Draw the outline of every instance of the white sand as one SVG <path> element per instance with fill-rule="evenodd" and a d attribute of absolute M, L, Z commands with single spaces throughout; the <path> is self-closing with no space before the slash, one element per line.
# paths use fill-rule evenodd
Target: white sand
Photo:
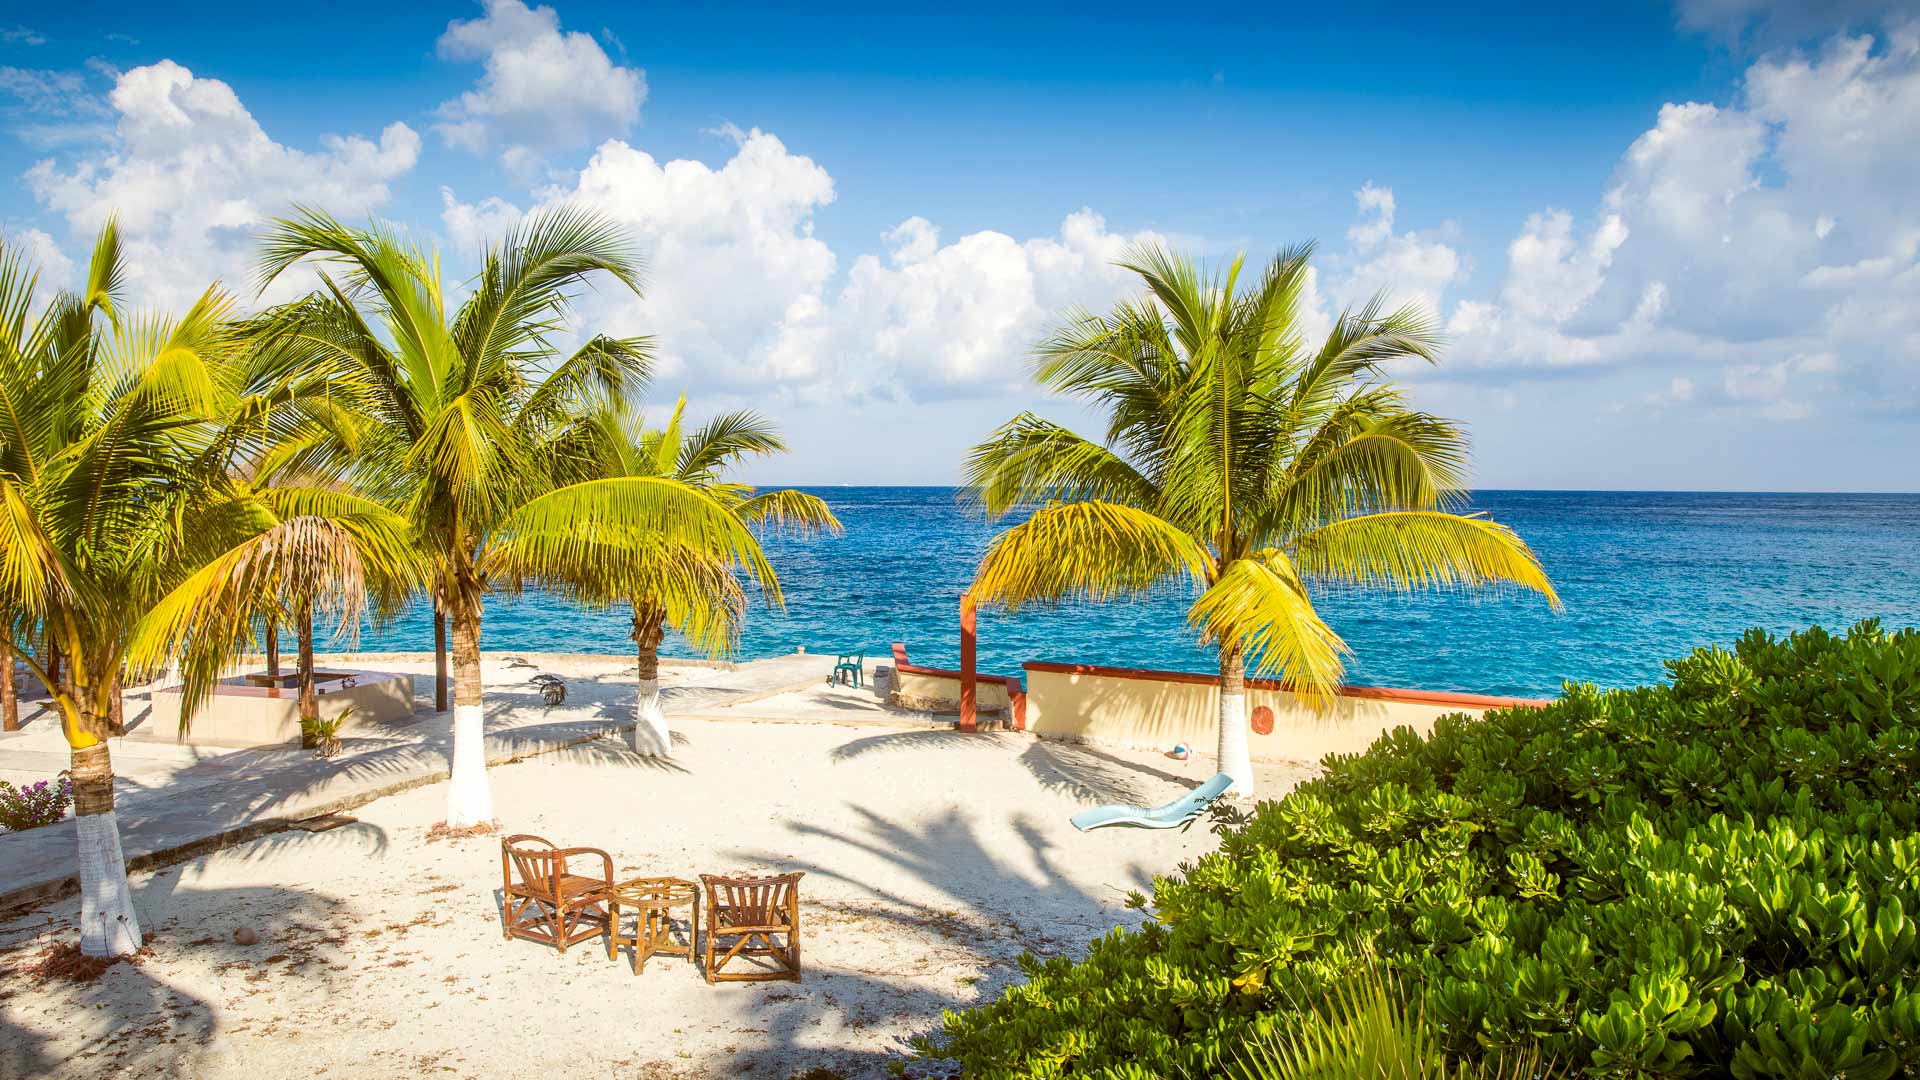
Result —
<path fill-rule="evenodd" d="M 427 830 L 443 813 L 444 788 L 434 784 L 355 810 L 361 823 L 318 835 L 291 831 L 136 878 L 137 904 L 157 938 L 139 963 L 115 965 L 96 984 L 37 984 L 20 970 L 54 941 L 73 939 L 78 901 L 69 900 L 0 928 L 0 1076 L 172 1075 L 253 1080 L 283 1076 L 789 1076 L 820 1065 L 845 1076 L 882 1076 L 912 1035 L 937 1029 L 940 1012 L 993 997 L 1019 974 L 1011 961 L 1021 952 L 1080 954 L 1090 939 L 1139 917 L 1123 907 L 1126 894 L 1213 845 L 1204 823 L 1185 833 L 1112 830 L 1080 835 L 1065 820 L 1080 807 L 1106 801 L 1160 803 L 1213 772 L 1211 763 L 1037 741 L 1023 735 L 696 720 L 681 724 L 677 758 L 654 767 L 586 746 L 492 770 L 504 828 L 612 851 L 618 876 L 803 870 L 804 982 L 708 986 L 684 960 L 657 956 L 638 978 L 594 941 L 561 954 L 500 936 L 497 840 L 427 841 Z M 1304 766 L 1258 765 L 1265 795 L 1275 795 L 1311 771 Z M 259 945 L 233 944 L 238 927 L 256 928 Z"/>

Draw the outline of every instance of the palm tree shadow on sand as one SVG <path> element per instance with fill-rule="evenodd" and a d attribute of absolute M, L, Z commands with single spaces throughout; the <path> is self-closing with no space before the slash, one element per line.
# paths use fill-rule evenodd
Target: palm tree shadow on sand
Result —
<path fill-rule="evenodd" d="M 295 979 L 314 986 L 318 1000 L 331 996 L 354 927 L 341 921 L 347 899 L 277 886 L 205 889 L 181 887 L 184 867 L 170 867 L 135 886 L 135 903 L 147 925 L 149 955 L 111 965 L 92 980 L 43 980 L 25 970 L 50 947 L 77 942 L 78 931 L 69 917 L 34 913 L 0 929 L 0 947 L 8 951 L 0 968 L 0 1076 L 198 1076 L 226 1062 L 219 1003 L 198 997 L 162 977 L 166 960 L 190 954 L 196 962 L 209 964 L 224 986 L 253 988 L 265 980 Z M 244 858 L 262 858 L 313 842 L 311 835 L 291 832 L 257 840 Z M 385 833 L 361 824 L 353 841 L 377 852 L 385 849 Z M 74 1023 L 99 1024 L 100 1034 L 67 1041 L 52 1032 Z M 60 1016 L 29 1023 L 27 1008 L 47 1002 Z M 249 946 L 236 943 L 233 931 L 243 926 L 254 929 L 259 941 Z"/>
<path fill-rule="evenodd" d="M 857 738 L 835 746 L 828 755 L 837 764 L 883 752 L 926 751 L 944 754 L 987 751 L 1003 756 L 1009 747 L 1021 747 L 1017 761 L 1046 789 L 1085 804 L 1124 803 L 1155 806 L 1196 785 L 1197 780 L 1109 753 L 1089 745 L 997 732 L 964 733 L 950 730 L 899 731 Z"/>
<path fill-rule="evenodd" d="M 1127 888 L 1109 884 L 1104 892 L 1090 891 L 1073 882 L 1055 860 L 1055 845 L 1031 815 L 1018 811 L 1004 819 L 990 813 L 979 819 L 960 814 L 916 826 L 895 822 L 865 807 L 849 806 L 860 821 L 847 832 L 801 822 L 787 825 L 792 834 L 845 846 L 855 865 L 875 859 L 915 883 L 913 888 L 888 888 L 830 860 L 807 860 L 772 851 L 734 852 L 738 860 L 806 871 L 811 876 L 802 883 L 802 925 L 838 924 L 837 930 L 882 936 L 906 934 L 934 938 L 916 967 L 862 970 L 839 962 L 812 943 L 805 982 L 766 998 L 770 1047 L 737 1054 L 734 1065 L 781 1076 L 818 1065 L 850 1077 L 881 1076 L 911 1050 L 903 1039 L 891 1052 L 823 1050 L 802 1046 L 797 1038 L 837 1012 L 844 1024 L 861 1026 L 874 1020 L 855 1005 L 863 988 L 880 990 L 887 1015 L 908 1018 L 915 1035 L 936 1033 L 941 1012 L 993 1000 L 1020 976 L 1014 961 L 1024 951 L 1041 957 L 1083 954 L 1089 941 L 1119 925 L 1135 925 L 1140 918 L 1123 906 Z M 977 983 L 963 983 L 937 954 L 943 948 L 971 952 L 983 970 Z M 1007 845 L 987 843 L 988 829 L 1001 829 L 1019 840 L 1032 868 L 1004 855 Z M 808 896 L 808 882 L 834 882 L 853 899 Z M 1126 887 L 1150 886 L 1151 873 L 1136 862 L 1126 869 Z"/>

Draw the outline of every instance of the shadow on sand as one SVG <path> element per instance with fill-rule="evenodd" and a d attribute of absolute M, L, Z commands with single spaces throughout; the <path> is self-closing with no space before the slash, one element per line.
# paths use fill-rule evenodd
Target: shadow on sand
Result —
<path fill-rule="evenodd" d="M 1032 816 L 1021 811 L 978 821 L 959 815 L 928 823 L 905 825 L 863 806 L 852 805 L 858 824 L 846 832 L 801 822 L 787 825 L 792 834 L 827 841 L 865 858 L 801 860 L 769 851 L 735 853 L 740 859 L 789 867 L 840 884 L 860 899 L 809 901 L 803 881 L 803 921 L 834 923 L 877 939 L 912 932 L 975 955 L 983 971 L 977 982 L 954 974 L 933 948 L 913 968 L 875 971 L 837 963 L 814 948 L 804 983 L 763 998 L 769 1048 L 739 1053 L 732 1064 L 743 1071 L 782 1077 L 820 1066 L 846 1077 L 886 1077 L 890 1065 L 908 1063 L 908 1077 L 922 1074 L 906 1060 L 913 1051 L 904 1039 L 890 1051 L 827 1050 L 802 1040 L 829 1016 L 856 1028 L 883 1018 L 864 1012 L 858 1002 L 884 1001 L 884 1016 L 908 1021 L 915 1035 L 937 1032 L 941 1013 L 995 999 L 1019 976 L 1013 960 L 1024 951 L 1042 957 L 1083 952 L 1091 939 L 1138 918 L 1124 908 L 1125 889 L 1115 885 L 1104 896 L 1076 886 L 1054 859 L 1055 844 Z M 886 887 L 843 868 L 876 860 L 925 887 L 906 891 Z M 1000 828 L 1021 839 L 1032 869 L 999 855 L 1008 845 L 987 843 L 985 833 Z M 1128 888 L 1149 886 L 1152 874 L 1136 862 L 1126 870 Z"/>
<path fill-rule="evenodd" d="M 1017 760 L 1045 788 L 1085 804 L 1118 803 L 1156 805 L 1195 785 L 1197 780 L 1112 754 L 1085 744 L 1040 739 L 1002 732 L 963 733 L 949 730 L 920 730 L 892 732 L 853 739 L 830 750 L 829 759 L 838 764 L 881 752 L 926 751 L 947 754 L 972 751 L 1004 752 L 1008 748 L 1021 747 Z M 1165 784 L 1179 785 L 1177 789 L 1168 789 Z"/>
<path fill-rule="evenodd" d="M 161 959 L 190 953 L 195 962 L 209 965 L 225 987 L 249 994 L 260 980 L 292 978 L 315 985 L 322 994 L 332 992 L 350 933 L 334 923 L 345 900 L 312 892 L 276 887 L 180 889 L 184 866 L 160 870 L 135 888 L 135 903 L 147 928 L 149 955 L 112 965 L 91 982 L 41 981 L 24 970 L 50 947 L 78 940 L 72 920 L 40 913 L 23 918 L 0 933 L 7 955 L 0 981 L 0 1077 L 195 1076 L 208 1071 L 226 1054 L 218 1004 L 174 986 L 154 972 Z M 256 841 L 244 857 L 251 860 L 316 843 L 316 836 L 285 832 Z M 330 835 L 376 853 L 385 850 L 386 834 L 374 826 L 355 824 Z M 254 928 L 260 939 L 253 945 L 236 944 L 233 932 L 242 926 Z M 33 1017 L 28 1010 L 43 1006 L 53 1011 Z M 60 1032 L 78 1025 L 78 1036 Z"/>

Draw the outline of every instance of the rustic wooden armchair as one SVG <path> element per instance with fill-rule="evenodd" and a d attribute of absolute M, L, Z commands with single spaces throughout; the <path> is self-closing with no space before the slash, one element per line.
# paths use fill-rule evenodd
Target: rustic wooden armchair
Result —
<path fill-rule="evenodd" d="M 801 958 L 798 887 L 802 872 L 770 877 L 700 875 L 706 891 L 705 979 L 710 983 L 724 981 L 800 980 Z M 742 958 L 766 963 L 752 963 L 752 970 L 723 971 L 729 963 Z M 730 948 L 725 946 L 723 939 L 734 940 Z"/>
<path fill-rule="evenodd" d="M 607 852 L 592 848 L 559 848 L 543 838 L 525 834 L 506 837 L 502 842 L 503 891 L 503 938 L 517 937 L 556 947 L 563 954 L 569 946 L 608 932 L 609 924 L 606 902 L 612 886 L 612 859 Z M 597 857 L 601 864 L 597 877 L 570 872 L 568 859 Z"/>

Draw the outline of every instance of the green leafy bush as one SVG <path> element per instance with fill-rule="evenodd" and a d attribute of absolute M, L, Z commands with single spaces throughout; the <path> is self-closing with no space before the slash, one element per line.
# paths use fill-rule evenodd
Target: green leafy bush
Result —
<path fill-rule="evenodd" d="M 1085 962 L 1022 960 L 1027 979 L 996 1002 L 949 1017 L 937 1052 L 979 1077 L 1210 1076 L 1295 1008 L 1312 1008 L 1370 952 L 1406 983 L 1451 1055 L 1500 1057 L 1537 1048 L 1577 1076 L 1873 1077 L 1920 1076 L 1920 791 L 1920 633 L 1862 624 L 1841 639 L 1816 628 L 1783 640 L 1750 631 L 1731 652 L 1707 648 L 1668 665 L 1672 684 L 1606 693 L 1571 685 L 1553 705 L 1442 719 L 1426 740 L 1402 728 L 1358 756 L 1329 759 L 1325 774 L 1223 831 L 1221 848 L 1155 883 L 1151 922 L 1098 939 Z"/>

